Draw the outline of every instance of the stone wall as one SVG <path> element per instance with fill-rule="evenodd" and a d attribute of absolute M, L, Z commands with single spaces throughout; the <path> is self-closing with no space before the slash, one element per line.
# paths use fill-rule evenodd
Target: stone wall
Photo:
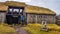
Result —
<path fill-rule="evenodd" d="M 42 21 L 46 21 L 48 23 L 55 23 L 56 22 L 56 18 L 55 15 L 45 15 L 33 14 L 27 14 L 27 23 L 42 23 Z"/>

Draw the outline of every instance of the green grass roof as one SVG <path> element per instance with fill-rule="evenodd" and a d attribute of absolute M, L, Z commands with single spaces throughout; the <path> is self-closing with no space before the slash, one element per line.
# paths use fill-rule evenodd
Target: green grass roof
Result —
<path fill-rule="evenodd" d="M 20 6 L 24 7 L 26 4 L 22 2 L 18 2 L 14 1 L 16 2 L 12 1 L 7 1 L 3 4 L 9 6 Z"/>
<path fill-rule="evenodd" d="M 7 1 L 5 2 L 0 2 L 0 4 L 2 4 L 8 6 L 16 6 L 25 7 L 26 14 L 27 13 L 31 13 L 42 14 L 57 14 L 51 10 L 47 8 L 40 7 L 28 5 L 24 3 L 20 2 L 11 1 Z M 0 10 L 4 10 L 2 9 L 6 10 L 8 8 L 1 5 L 1 7 L 5 7 L 4 8 L 0 8 Z"/>
<path fill-rule="evenodd" d="M 7 11 L 8 8 L 9 7 L 2 4 L 0 4 L 0 11 Z"/>
<path fill-rule="evenodd" d="M 40 7 L 34 6 L 26 6 L 25 10 L 26 10 L 27 13 L 32 13 L 43 14 L 57 14 L 51 10 L 47 8 Z"/>

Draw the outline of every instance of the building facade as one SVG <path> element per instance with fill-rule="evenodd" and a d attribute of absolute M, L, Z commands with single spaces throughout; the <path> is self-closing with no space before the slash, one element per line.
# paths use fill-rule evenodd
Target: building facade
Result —
<path fill-rule="evenodd" d="M 52 24 L 56 22 L 56 13 L 49 9 L 40 7 L 32 6 L 28 6 L 26 7 L 27 11 L 26 9 L 27 19 L 27 23 L 42 23 L 43 21 L 49 24 L 50 22 Z"/>
<path fill-rule="evenodd" d="M 49 24 L 52 23 L 52 24 L 56 22 L 56 13 L 49 9 L 46 8 L 43 8 L 43 7 L 31 6 L 31 5 L 28 5 L 24 3 L 20 3 L 21 2 L 7 1 L 8 2 L 0 3 L 1 4 L 1 7 L 4 7 L 4 6 L 2 6 L 2 5 L 5 5 L 5 9 L 2 8 L 2 9 L 0 8 L 0 13 L 2 13 L 2 15 L 3 15 L 3 13 L 6 13 L 4 14 L 5 18 L 3 16 L 4 20 L 6 20 L 6 15 L 9 15 L 9 14 L 14 16 L 14 15 L 17 15 L 17 14 L 20 15 L 20 14 L 23 14 L 25 16 L 25 21 L 26 23 L 42 23 L 44 21 Z M 22 10 L 21 7 L 25 8 Z M 1 10 L 4 10 L 4 11 Z M 11 8 L 11 7 L 13 7 Z M 18 7 L 16 8 L 16 7 Z M 4 11 L 6 11 L 4 12 Z M 9 16 L 11 18 L 11 17 Z M 12 19 L 14 19 L 12 18 Z M 3 12 L 3 13 L 2 12 Z M 22 12 L 22 13 L 21 13 Z M 1 14 L 0 14 L 1 15 Z M 1 16 L 0 16 L 1 17 Z M 0 19 L 1 20 L 1 19 Z"/>
<path fill-rule="evenodd" d="M 60 25 L 60 15 L 56 16 L 56 24 L 59 25 Z"/>
<path fill-rule="evenodd" d="M 56 18 L 55 20 L 56 16 L 54 15 L 47 15 L 35 14 L 27 14 L 27 23 L 42 23 L 42 21 L 44 21 L 48 23 L 52 24 L 56 22 Z"/>
<path fill-rule="evenodd" d="M 6 16 L 6 12 L 8 8 L 9 7 L 1 4 L 0 5 L 0 23 L 4 23 L 5 21 Z"/>

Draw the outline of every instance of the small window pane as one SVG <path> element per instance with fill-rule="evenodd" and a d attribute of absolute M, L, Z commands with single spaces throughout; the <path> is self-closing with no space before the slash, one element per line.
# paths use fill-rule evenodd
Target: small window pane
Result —
<path fill-rule="evenodd" d="M 20 13 L 21 12 L 24 10 L 20 9 Z"/>
<path fill-rule="evenodd" d="M 13 13 L 14 12 L 19 12 L 19 9 L 14 9 Z"/>
<path fill-rule="evenodd" d="M 12 9 L 9 9 L 10 12 L 12 12 Z"/>

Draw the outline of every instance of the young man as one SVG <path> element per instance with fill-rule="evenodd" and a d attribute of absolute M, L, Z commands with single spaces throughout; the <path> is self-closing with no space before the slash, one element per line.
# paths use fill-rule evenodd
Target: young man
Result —
<path fill-rule="evenodd" d="M 24 15 L 21 15 L 21 21 L 22 25 L 24 25 L 24 21 L 25 21 Z"/>

